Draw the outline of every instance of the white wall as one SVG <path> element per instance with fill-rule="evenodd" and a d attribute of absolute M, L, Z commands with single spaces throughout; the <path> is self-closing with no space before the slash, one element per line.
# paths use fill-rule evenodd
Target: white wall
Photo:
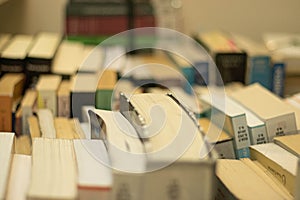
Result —
<path fill-rule="evenodd" d="M 183 4 L 183 12 L 184 32 L 189 34 L 198 30 L 205 29 L 213 29 L 218 28 L 246 34 L 258 39 L 263 32 L 270 31 L 300 32 L 300 0 L 182 0 Z M 47 31 L 58 31 L 62 33 L 64 24 L 64 7 L 67 0 L 9 0 L 0 6 L 0 32 L 23 33 L 35 33 L 42 30 Z"/>

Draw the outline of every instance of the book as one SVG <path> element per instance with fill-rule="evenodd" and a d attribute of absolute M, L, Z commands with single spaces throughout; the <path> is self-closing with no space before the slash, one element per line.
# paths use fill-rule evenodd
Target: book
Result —
<path fill-rule="evenodd" d="M 0 57 L 2 52 L 8 44 L 11 39 L 12 35 L 11 37 L 11 34 L 5 33 L 1 33 L 0 36 Z"/>
<path fill-rule="evenodd" d="M 17 137 L 16 137 L 14 145 L 14 153 L 16 154 L 31 155 L 32 151 L 31 144 L 31 139 L 29 135 L 21 135 Z"/>
<path fill-rule="evenodd" d="M 289 132 L 295 131 L 296 129 L 295 115 L 293 110 L 287 105 L 278 97 L 257 83 L 248 86 L 241 90 L 236 91 L 231 93 L 230 96 L 239 103 L 247 108 L 256 115 L 263 121 L 265 122 L 268 139 L 269 142 L 272 142 L 275 136 L 283 135 Z M 254 101 L 252 97 L 256 97 Z"/>
<path fill-rule="evenodd" d="M 0 108 L 0 131 L 4 131 L 7 132 L 12 131 L 12 130 L 14 126 L 13 119 L 14 121 L 14 113 L 16 110 L 17 105 L 20 101 L 23 89 L 25 78 L 26 77 L 22 74 L 16 74 L 8 73 L 3 76 L 0 80 L 0 103 L 1 101 Z"/>
<path fill-rule="evenodd" d="M 114 106 L 115 99 L 114 98 L 113 94 L 115 86 L 117 83 L 117 73 L 113 70 L 103 70 L 100 76 L 97 87 L 95 97 L 95 108 L 98 109 L 111 110 Z"/>
<path fill-rule="evenodd" d="M 84 47 L 81 43 L 77 42 L 67 41 L 69 40 L 66 40 L 62 41 L 58 48 L 54 58 L 53 61 L 51 71 L 54 74 L 61 75 L 66 78 L 69 78 L 76 73 L 81 63 L 82 59 L 82 55 L 84 48 Z"/>
<path fill-rule="evenodd" d="M 236 81 L 237 82 L 245 83 L 246 69 L 247 58 L 247 54 L 239 48 L 236 45 L 224 32 L 218 31 L 205 31 L 199 33 L 195 36 L 196 40 L 206 48 L 212 57 L 220 73 L 221 78 L 214 74 L 214 80 L 217 85 L 224 85 L 228 83 Z"/>
<path fill-rule="evenodd" d="M 132 95 L 129 99 L 122 95 L 120 106 L 120 111 L 133 126 L 142 140 L 144 144 L 147 157 L 147 169 L 151 171 L 145 174 L 144 180 L 144 197 L 147 199 L 155 198 L 156 199 L 170 199 L 174 198 L 185 199 L 210 199 L 214 194 L 214 165 L 216 156 L 214 150 L 208 149 L 208 144 L 204 141 L 202 133 L 198 128 L 197 123 L 194 116 L 185 108 L 181 104 L 174 96 L 158 94 L 147 93 Z M 203 176 L 207 179 L 201 185 L 200 189 L 193 184 L 193 181 Z"/>
<path fill-rule="evenodd" d="M 56 134 L 56 138 L 65 139 L 76 139 L 80 138 L 80 137 L 74 129 L 72 125 L 70 120 L 68 118 L 62 117 L 55 117 L 54 120 L 54 125 Z"/>
<path fill-rule="evenodd" d="M 35 37 L 34 41 L 30 50 L 28 53 L 27 58 L 27 62 L 25 71 L 26 73 L 27 78 L 26 83 L 26 88 L 35 86 L 37 81 L 40 74 L 48 74 L 52 71 L 51 70 L 52 61 L 56 53 L 57 49 L 60 44 L 61 40 L 61 34 L 52 32 L 39 32 Z"/>
<path fill-rule="evenodd" d="M 218 93 L 213 96 L 207 95 L 203 95 L 199 98 L 203 101 L 211 105 L 211 109 L 209 114 L 212 122 L 216 124 L 220 128 L 225 130 L 229 135 L 233 137 L 234 146 L 235 150 L 236 158 L 240 159 L 241 158 L 247 158 L 250 156 L 249 153 L 250 140 L 249 131 L 247 125 L 247 120 L 245 112 L 241 106 L 230 98 L 226 96 L 219 95 Z"/>
<path fill-rule="evenodd" d="M 209 119 L 205 118 L 200 118 L 199 121 L 200 126 L 205 134 L 207 139 L 213 146 L 218 154 L 218 158 L 223 159 L 234 159 L 236 158 L 235 153 L 233 142 L 233 138 L 230 136 L 224 131 L 217 126 L 212 123 Z M 215 134 L 219 135 L 217 138 Z"/>
<path fill-rule="evenodd" d="M 31 163 L 32 159 L 31 155 L 15 154 L 14 153 L 11 166 L 9 179 L 7 187 L 6 200 L 12 200 L 17 199 L 22 200 L 26 200 L 26 196 L 27 190 L 29 187 L 30 182 L 31 178 Z"/>
<path fill-rule="evenodd" d="M 28 117 L 32 116 L 35 111 L 37 102 L 37 94 L 36 90 L 26 90 L 25 94 L 21 102 L 22 114 L 22 133 L 25 134 L 29 134 L 29 129 L 28 120 L 27 122 Z"/>
<path fill-rule="evenodd" d="M 103 67 L 105 52 L 104 48 L 102 46 L 90 45 L 85 45 L 82 52 L 81 59 L 79 64 L 78 72 L 83 73 L 96 73 L 104 69 L 103 68 Z"/>
<path fill-rule="evenodd" d="M 40 129 L 41 137 L 46 138 L 56 138 L 56 129 L 55 129 L 53 113 L 48 109 L 39 109 L 37 112 L 38 120 Z"/>
<path fill-rule="evenodd" d="M 75 153 L 74 154 L 73 142 L 72 140 L 60 139 L 34 138 L 33 142 L 31 179 L 27 194 L 27 198 L 30 199 L 77 199 L 78 194 L 77 189 L 77 175 Z"/>
<path fill-rule="evenodd" d="M 24 35 L 18 34 L 20 35 L 16 35 L 11 39 L 10 40 L 6 46 L 2 51 L 0 57 L 1 57 L 0 66 L 0 70 L 1 74 L 8 73 L 23 73 L 25 68 L 26 61 L 25 60 L 27 55 L 29 51 L 33 40 L 33 36 L 29 35 Z"/>
<path fill-rule="evenodd" d="M 7 188 L 7 184 L 9 177 L 10 170 L 12 158 L 13 158 L 13 153 L 14 149 L 13 146 L 15 134 L 11 132 L 0 132 L 0 157 L 1 161 L 0 180 L 0 199 L 5 199 L 6 192 Z"/>
<path fill-rule="evenodd" d="M 109 199 L 110 191 L 112 190 L 113 184 L 112 169 L 104 163 L 109 163 L 109 158 L 107 152 L 106 146 L 102 140 L 79 140 L 75 139 L 77 140 L 73 140 L 74 148 L 76 156 L 78 173 L 78 179 L 77 183 L 78 191 L 78 195 L 79 199 Z"/>
<path fill-rule="evenodd" d="M 279 57 L 272 56 L 272 65 L 273 63 L 272 72 L 272 92 L 280 97 L 283 97 L 285 93 L 284 89 L 285 85 L 285 73 L 286 63 Z"/>
<path fill-rule="evenodd" d="M 70 117 L 70 115 L 71 103 L 70 105 L 71 91 L 72 83 L 73 79 L 69 80 L 62 80 L 57 91 L 57 116 L 60 117 Z"/>
<path fill-rule="evenodd" d="M 82 106 L 87 105 L 94 106 L 95 104 L 95 93 L 97 86 L 99 75 L 100 74 L 94 73 L 77 73 L 74 78 L 74 80 L 71 87 L 71 97 L 70 101 L 71 108 L 70 106 L 71 117 L 76 118 L 78 118 L 81 123 L 82 121 Z"/>
<path fill-rule="evenodd" d="M 38 119 L 36 116 L 29 116 L 27 120 L 29 128 L 29 132 L 32 139 L 36 137 L 41 137 L 42 134 L 41 133 L 39 124 Z"/>
<path fill-rule="evenodd" d="M 297 133 L 295 134 L 288 135 L 276 137 L 274 139 L 274 143 L 280 146 L 296 156 L 300 157 L 300 150 L 299 146 L 300 134 Z"/>
<path fill-rule="evenodd" d="M 242 49 L 246 52 L 248 57 L 247 64 L 247 69 L 246 82 L 247 84 L 258 83 L 270 90 L 272 89 L 272 73 L 271 58 L 270 54 L 268 50 L 264 45 L 263 43 L 260 43 L 244 35 L 237 34 L 235 33 L 231 33 L 231 36 L 237 46 Z"/>
<path fill-rule="evenodd" d="M 286 195 L 271 181 L 269 177 L 264 176 L 262 177 L 263 170 L 260 169 L 254 166 L 253 161 L 247 159 L 237 160 L 224 159 L 220 159 L 217 166 L 216 170 L 216 174 L 218 178 L 218 185 L 217 194 L 215 199 L 292 199 L 290 196 Z M 241 180 L 247 180 L 242 182 Z"/>
<path fill-rule="evenodd" d="M 19 101 L 17 102 L 17 106 L 15 109 L 14 107 L 12 111 L 13 119 L 13 123 L 12 132 L 13 132 L 18 136 L 22 134 L 22 108 L 20 106 Z"/>
<path fill-rule="evenodd" d="M 273 143 L 265 143 L 267 144 L 254 145 L 250 147 L 251 160 L 256 160 L 262 164 L 277 180 L 279 180 L 282 185 L 294 196 L 295 194 L 295 179 L 296 175 L 298 158 L 294 155 L 281 147 Z"/>
<path fill-rule="evenodd" d="M 37 102 L 38 108 L 41 109 L 46 109 L 44 108 L 50 109 L 54 116 L 57 116 L 57 92 L 61 81 L 61 77 L 57 75 L 41 75 L 37 83 L 36 89 L 38 93 Z"/>

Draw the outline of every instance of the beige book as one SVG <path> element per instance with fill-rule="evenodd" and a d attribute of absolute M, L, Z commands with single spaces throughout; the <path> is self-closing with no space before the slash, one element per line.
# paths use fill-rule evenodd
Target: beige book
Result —
<path fill-rule="evenodd" d="M 0 132 L 0 158 L 1 162 L 0 179 L 0 199 L 3 200 L 5 199 L 5 197 L 7 189 L 7 185 L 9 177 L 10 170 L 13 153 L 14 149 L 13 146 L 15 134 L 10 132 Z"/>
<path fill-rule="evenodd" d="M 31 178 L 31 166 L 32 166 L 31 162 L 32 160 L 30 155 L 14 154 L 12 164 L 10 171 L 10 175 L 9 179 L 7 192 L 6 196 L 6 200 L 17 200 L 15 199 L 22 200 L 26 200 L 26 196 L 29 186 Z"/>
<path fill-rule="evenodd" d="M 36 88 L 38 92 L 38 108 L 41 109 L 46 108 L 50 109 L 54 116 L 57 116 L 57 92 L 59 85 L 61 81 L 61 77 L 57 75 L 41 75 L 39 78 Z"/>
<path fill-rule="evenodd" d="M 65 139 L 71 139 L 78 138 L 77 133 L 75 132 L 69 119 L 64 117 L 58 117 L 54 118 L 54 125 L 56 134 L 56 138 Z"/>
<path fill-rule="evenodd" d="M 27 122 L 28 117 L 32 116 L 34 111 L 35 111 L 37 98 L 37 92 L 34 90 L 27 90 L 24 97 L 23 98 L 21 102 L 22 114 L 22 130 L 23 134 L 29 134 L 29 129 L 28 120 Z"/>
<path fill-rule="evenodd" d="M 276 137 L 274 139 L 274 143 L 280 146 L 296 156 L 300 157 L 300 134 L 291 134 L 293 135 L 288 135 Z"/>
<path fill-rule="evenodd" d="M 31 155 L 32 151 L 31 144 L 31 140 L 30 135 L 23 135 L 16 137 L 15 142 L 14 151 L 16 154 Z"/>
<path fill-rule="evenodd" d="M 271 142 L 275 136 L 283 135 L 289 132 L 295 131 L 297 129 L 294 111 L 279 98 L 266 89 L 260 85 L 256 83 L 248 86 L 241 90 L 231 93 L 231 97 L 254 113 L 256 115 L 265 122 L 269 142 Z"/>
<path fill-rule="evenodd" d="M 28 57 L 32 58 L 51 59 L 53 58 L 61 41 L 61 34 L 57 33 L 45 32 L 39 32 L 35 37 L 32 47 L 29 52 L 28 55 Z"/>
<path fill-rule="evenodd" d="M 54 123 L 54 118 L 52 112 L 48 109 L 39 109 L 37 113 L 38 117 L 39 126 L 40 126 L 41 137 L 46 138 L 56 138 L 56 131 Z"/>
<path fill-rule="evenodd" d="M 71 92 L 72 80 L 62 80 L 58 89 L 57 94 L 57 116 L 60 117 L 70 117 L 70 111 L 71 107 L 70 102 L 71 95 L 70 94 Z"/>
<path fill-rule="evenodd" d="M 278 181 L 280 181 L 283 186 L 294 196 L 295 194 L 295 179 L 296 175 L 298 158 L 294 155 L 281 147 L 273 143 L 268 143 L 266 144 L 254 145 L 250 147 L 251 159 L 256 160 L 262 164 Z"/>
<path fill-rule="evenodd" d="M 29 188 L 27 194 L 27 199 L 72 199 L 77 199 L 77 177 L 76 162 L 73 144 L 72 140 L 60 139 L 34 138 L 33 143 L 31 179 Z"/>
<path fill-rule="evenodd" d="M 1 54 L 4 49 L 10 40 L 11 39 L 11 35 L 9 34 L 2 34 L 4 33 L 0 34 L 0 57 L 1 55 Z"/>
<path fill-rule="evenodd" d="M 30 116 L 29 118 L 28 116 L 27 122 L 28 120 L 29 131 L 31 138 L 40 137 L 41 137 L 41 133 L 39 124 L 38 119 L 36 116 Z"/>
<path fill-rule="evenodd" d="M 286 199 L 286 195 L 285 197 L 280 190 L 276 189 L 270 185 L 270 182 L 266 182 L 264 178 L 259 175 L 258 173 L 263 171 L 256 168 L 255 171 L 251 166 L 246 164 L 241 160 L 236 160 L 220 159 L 217 163 L 216 174 L 219 180 L 218 187 L 218 191 L 215 199 L 261 199 Z"/>
<path fill-rule="evenodd" d="M 61 75 L 65 75 L 69 76 L 74 75 L 77 71 L 79 67 L 80 64 L 84 46 L 80 43 L 78 42 L 74 42 L 66 40 L 64 40 L 59 46 L 57 50 L 57 52 L 54 58 L 52 66 L 52 73 Z"/>
<path fill-rule="evenodd" d="M 71 126 L 73 130 L 76 134 L 75 133 L 75 138 L 73 139 L 85 139 L 87 138 L 82 128 L 78 119 L 79 118 L 73 118 L 69 120 Z"/>
<path fill-rule="evenodd" d="M 80 66 L 78 69 L 79 72 L 86 72 L 90 73 L 97 72 L 102 70 L 102 66 L 104 61 L 105 51 L 104 53 L 104 48 L 99 45 L 97 46 L 89 45 L 85 45 L 83 51 L 81 55 Z"/>

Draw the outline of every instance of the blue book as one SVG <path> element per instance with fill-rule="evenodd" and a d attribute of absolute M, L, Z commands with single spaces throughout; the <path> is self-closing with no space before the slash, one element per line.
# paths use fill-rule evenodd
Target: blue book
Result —
<path fill-rule="evenodd" d="M 256 56 L 253 56 L 249 57 L 249 84 L 255 83 L 259 83 L 266 88 L 270 90 L 272 89 L 272 74 L 271 61 L 270 56 L 264 55 L 258 56 L 260 55 Z"/>
<path fill-rule="evenodd" d="M 272 74 L 272 92 L 277 95 L 281 97 L 285 96 L 284 95 L 284 91 L 285 73 L 285 63 L 283 62 L 275 62 L 273 63 Z"/>

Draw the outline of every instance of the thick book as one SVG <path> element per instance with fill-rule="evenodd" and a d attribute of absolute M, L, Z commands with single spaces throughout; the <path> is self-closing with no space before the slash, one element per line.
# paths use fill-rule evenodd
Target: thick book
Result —
<path fill-rule="evenodd" d="M 1 74 L 8 73 L 23 73 L 25 68 L 27 55 L 30 50 L 31 45 L 33 40 L 33 36 L 29 35 L 15 35 L 9 42 L 6 46 L 2 51 L 0 57 L 0 70 Z"/>
<path fill-rule="evenodd" d="M 29 186 L 31 178 L 31 170 L 32 162 L 31 164 L 32 159 L 31 155 L 18 154 L 14 154 L 13 157 L 8 184 L 7 187 L 6 200 L 16 200 L 14 199 L 22 200 L 26 200 L 26 196 Z"/>
<path fill-rule="evenodd" d="M 26 90 L 25 94 L 21 102 L 22 114 L 22 133 L 24 134 L 28 134 L 31 132 L 29 132 L 28 117 L 32 116 L 34 114 L 37 104 L 37 94 L 36 90 Z"/>
<path fill-rule="evenodd" d="M 256 160 L 262 164 L 284 187 L 294 196 L 296 189 L 295 184 L 295 180 L 297 171 L 298 157 L 289 152 L 281 147 L 273 143 L 265 143 L 267 144 L 254 145 L 250 147 L 251 159 Z"/>
<path fill-rule="evenodd" d="M 66 78 L 69 78 L 76 73 L 80 65 L 82 60 L 82 56 L 84 49 L 84 45 L 78 42 L 74 42 L 66 40 L 64 40 L 59 46 L 53 60 L 51 71 L 54 74 L 61 75 Z"/>
<path fill-rule="evenodd" d="M 30 50 L 28 53 L 26 60 L 27 60 L 26 67 L 25 71 L 27 76 L 26 87 L 34 87 L 40 74 L 47 74 L 51 73 L 51 68 L 52 62 L 61 41 L 61 34 L 52 32 L 39 32 L 35 37 L 34 41 Z"/>
<path fill-rule="evenodd" d="M 216 200 L 227 199 L 277 199 L 292 199 L 292 197 L 288 195 L 283 192 L 270 177 L 264 175 L 263 170 L 255 166 L 252 160 L 246 159 L 238 160 L 220 159 L 217 164 L 216 173 L 218 180 L 218 186 L 217 193 L 215 198 Z"/>
<path fill-rule="evenodd" d="M 31 179 L 29 187 L 27 193 L 27 199 L 77 199 L 78 195 L 77 186 L 77 176 L 76 161 L 73 144 L 73 140 L 60 139 L 34 138 L 33 143 Z"/>
<path fill-rule="evenodd" d="M 231 35 L 234 41 L 238 47 L 244 50 L 247 54 L 248 55 L 247 66 L 246 83 L 249 84 L 255 83 L 259 83 L 263 86 L 270 90 L 272 89 L 272 74 L 271 57 L 270 53 L 263 43 L 260 43 L 246 36 L 234 33 Z"/>
<path fill-rule="evenodd" d="M 245 112 L 241 106 L 236 102 L 229 97 L 216 94 L 216 95 L 212 96 L 208 95 L 203 95 L 199 98 L 203 101 L 211 105 L 211 109 L 209 115 L 213 118 L 215 118 L 211 121 L 222 129 L 224 129 L 227 133 L 233 137 L 234 144 L 236 156 L 237 159 L 244 158 L 249 158 L 249 147 L 251 143 L 250 139 L 249 132 L 247 125 L 247 120 Z"/>
<path fill-rule="evenodd" d="M 233 141 L 233 137 L 228 135 L 228 134 L 217 126 L 212 123 L 208 118 L 200 118 L 199 121 L 200 126 L 203 130 L 208 140 L 217 152 L 220 159 L 234 159 L 236 158 L 235 153 Z M 218 138 L 215 134 L 219 134 Z"/>
<path fill-rule="evenodd" d="M 232 98 L 247 108 L 256 115 L 263 121 L 265 122 L 268 139 L 269 142 L 272 142 L 275 136 L 284 135 L 289 132 L 293 132 L 297 129 L 296 124 L 294 111 L 287 105 L 278 97 L 257 83 L 248 86 L 241 90 L 237 90 L 236 92 L 232 92 L 230 95 Z"/>
<path fill-rule="evenodd" d="M 102 140 L 73 140 L 74 148 L 77 162 L 78 178 L 77 180 L 78 194 L 79 199 L 104 199 L 108 200 L 110 193 L 112 189 L 113 185 L 112 169 L 104 163 L 109 163 L 109 158 L 105 144 Z"/>
<path fill-rule="evenodd" d="M 71 95 L 71 91 L 72 83 L 73 79 L 69 80 L 62 80 L 57 91 L 57 116 L 60 117 L 70 117 L 71 109 L 70 101 Z"/>
<path fill-rule="evenodd" d="M 19 103 L 22 93 L 25 80 L 25 78 L 24 74 L 16 74 L 8 73 L 3 76 L 0 80 L 0 103 L 1 101 L 0 108 L 0 131 L 12 131 L 14 126 L 14 114 L 16 110 L 17 104 Z"/>
<path fill-rule="evenodd" d="M 194 115 L 189 112 L 173 95 L 153 94 L 138 94 L 132 95 L 129 99 L 122 95 L 120 107 L 121 112 L 132 124 L 142 140 L 144 144 L 147 157 L 147 169 L 153 172 L 146 173 L 144 179 L 144 199 L 172 199 L 176 198 L 181 199 L 211 199 L 214 195 L 214 185 L 215 151 L 210 149 L 197 125 L 198 123 Z M 192 183 L 201 177 L 206 177 L 199 187 Z"/>
<path fill-rule="evenodd" d="M 217 85 L 221 85 L 236 81 L 238 82 L 245 83 L 246 74 L 247 54 L 239 48 L 236 45 L 226 34 L 220 31 L 208 31 L 206 32 L 201 32 L 196 36 L 196 40 L 198 40 L 208 51 L 214 60 L 218 70 L 219 70 L 222 80 L 217 77 L 215 77 Z"/>
<path fill-rule="evenodd" d="M 57 93 L 61 80 L 61 76 L 57 75 L 41 75 L 37 83 L 36 89 L 38 93 L 37 104 L 39 109 L 50 109 L 54 116 L 57 116 Z"/>
<path fill-rule="evenodd" d="M 7 184 L 9 179 L 9 175 L 11 166 L 11 162 L 13 157 L 14 148 L 13 147 L 15 134 L 11 132 L 0 132 L 0 157 L 1 161 L 0 180 L 0 199 L 5 199 L 5 197 L 7 189 Z"/>
<path fill-rule="evenodd" d="M 274 139 L 274 143 L 280 146 L 290 152 L 296 156 L 300 157 L 300 144 L 299 146 L 300 138 L 300 134 L 297 133 L 295 134 L 288 135 L 276 137 Z"/>

